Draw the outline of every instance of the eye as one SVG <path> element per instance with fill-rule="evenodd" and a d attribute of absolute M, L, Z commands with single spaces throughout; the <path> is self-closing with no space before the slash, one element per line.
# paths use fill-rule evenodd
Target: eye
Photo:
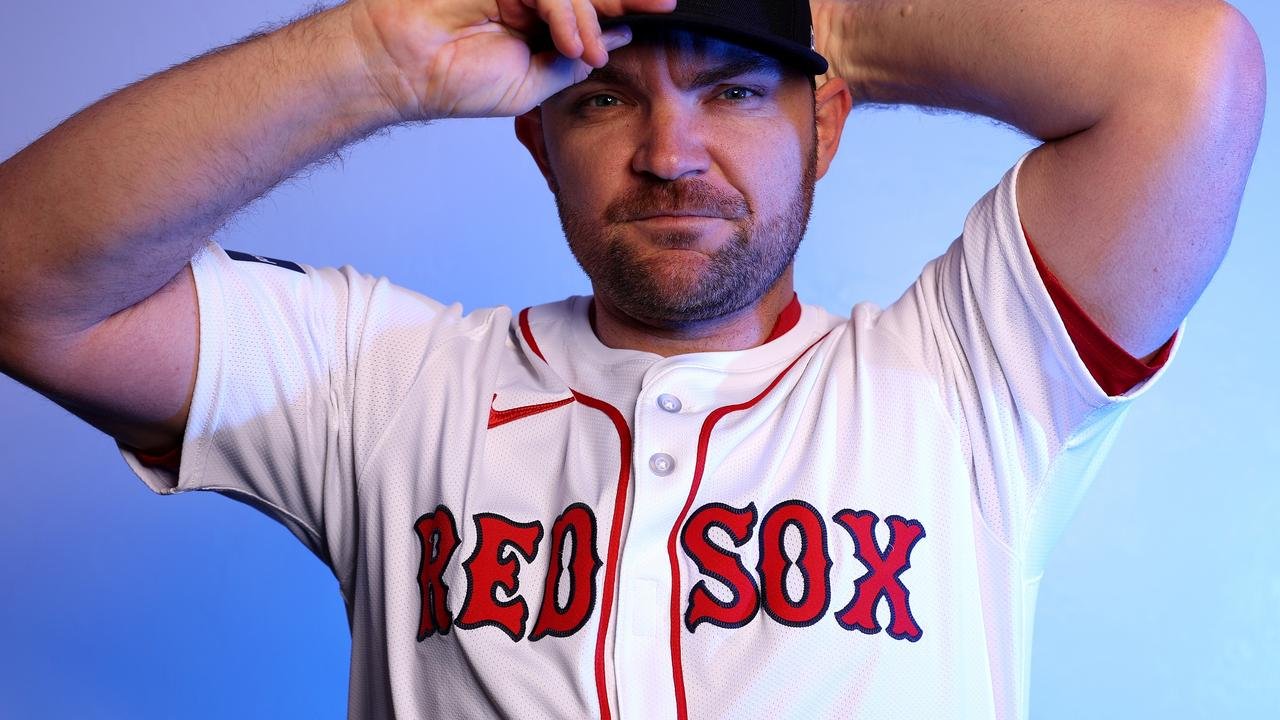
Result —
<path fill-rule="evenodd" d="M 596 94 L 583 99 L 578 106 L 582 108 L 601 108 L 614 107 L 620 104 L 620 100 L 616 97 L 608 94 Z"/>
<path fill-rule="evenodd" d="M 727 89 L 721 93 L 721 97 L 734 101 L 742 101 L 752 99 L 761 96 L 761 93 L 754 89 L 741 86 L 736 86 Z"/>

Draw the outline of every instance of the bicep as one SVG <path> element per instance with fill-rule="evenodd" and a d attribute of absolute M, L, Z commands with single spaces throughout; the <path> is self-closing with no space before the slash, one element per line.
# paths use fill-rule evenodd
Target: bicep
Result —
<path fill-rule="evenodd" d="M 192 266 L 187 265 L 156 293 L 86 329 L 67 335 L 44 336 L 34 333 L 6 340 L 9 346 L 4 371 L 128 447 L 159 453 L 181 444 L 194 390 L 199 343 L 199 312 Z"/>
<path fill-rule="evenodd" d="M 1136 90 L 1134 98 L 1085 131 L 1046 143 L 1029 156 L 1019 179 L 1017 198 L 1022 221 L 1046 264 L 1099 327 L 1135 357 L 1149 356 L 1169 339 L 1195 303 L 1220 264 L 1229 244 L 1260 130 L 1263 89 L 1259 57 L 1251 46 L 1257 39 L 1243 19 L 1226 21 L 1189 54 L 1193 59 L 1191 67 L 1145 99 Z"/>

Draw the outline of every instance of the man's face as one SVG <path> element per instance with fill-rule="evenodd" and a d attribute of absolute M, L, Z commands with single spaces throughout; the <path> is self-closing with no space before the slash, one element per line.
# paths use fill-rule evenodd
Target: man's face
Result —
<path fill-rule="evenodd" d="M 609 65 L 545 102 L 541 110 L 548 172 L 569 246 L 592 282 L 596 294 L 627 315 L 650 325 L 672 327 L 727 316 L 752 305 L 774 285 L 791 263 L 809 220 L 817 165 L 813 91 L 809 79 L 780 65 L 776 60 L 729 43 L 689 33 L 675 32 L 649 38 L 638 35 L 633 43 L 612 53 Z"/>

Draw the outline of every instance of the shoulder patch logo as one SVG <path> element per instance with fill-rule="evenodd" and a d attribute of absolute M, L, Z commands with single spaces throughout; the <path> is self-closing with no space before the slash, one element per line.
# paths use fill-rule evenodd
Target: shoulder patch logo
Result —
<path fill-rule="evenodd" d="M 231 250 L 224 250 L 230 258 L 237 261 L 253 262 L 270 265 L 286 269 L 305 274 L 304 269 L 299 265 L 291 261 L 283 260 Z"/>

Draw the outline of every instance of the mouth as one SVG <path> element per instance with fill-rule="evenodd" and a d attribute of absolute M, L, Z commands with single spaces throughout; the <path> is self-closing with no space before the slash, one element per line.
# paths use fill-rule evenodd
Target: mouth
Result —
<path fill-rule="evenodd" d="M 666 211 L 647 213 L 633 217 L 629 220 L 633 222 L 637 221 L 671 219 L 687 218 L 688 219 L 730 219 L 721 214 L 698 210 L 676 210 L 674 211 Z"/>
<path fill-rule="evenodd" d="M 626 222 L 631 225 L 657 230 L 689 230 L 708 229 L 710 226 L 729 221 L 725 217 L 719 216 L 692 214 L 659 214 L 639 217 Z"/>

